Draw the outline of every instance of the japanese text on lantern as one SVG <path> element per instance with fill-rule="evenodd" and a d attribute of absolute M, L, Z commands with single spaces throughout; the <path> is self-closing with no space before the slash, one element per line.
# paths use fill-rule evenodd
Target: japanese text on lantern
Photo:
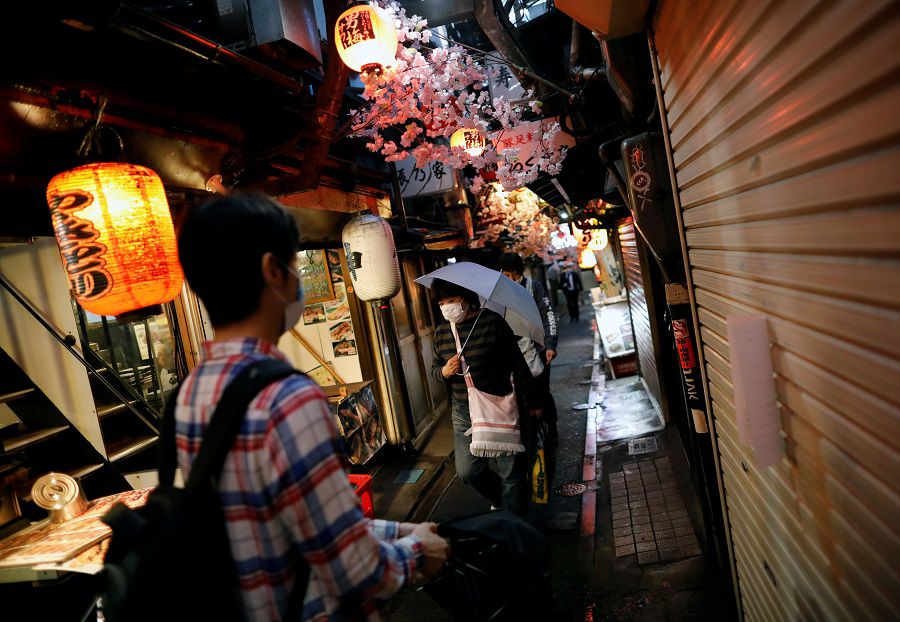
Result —
<path fill-rule="evenodd" d="M 370 15 L 364 11 L 360 11 L 352 13 L 341 18 L 338 23 L 338 31 L 343 47 L 347 48 L 358 43 L 375 39 L 375 34 Z"/>
<path fill-rule="evenodd" d="M 479 132 L 466 132 L 464 136 L 466 149 L 475 148 L 483 148 L 486 143 L 484 139 Z"/>
<path fill-rule="evenodd" d="M 95 199 L 89 192 L 75 190 L 52 197 L 50 205 L 52 223 L 60 244 L 60 249 L 74 293 L 80 300 L 89 301 L 99 298 L 112 289 L 112 278 L 106 267 L 105 254 L 108 248 L 98 241 L 99 233 L 91 221 L 76 216 L 74 212 L 92 204 Z"/>

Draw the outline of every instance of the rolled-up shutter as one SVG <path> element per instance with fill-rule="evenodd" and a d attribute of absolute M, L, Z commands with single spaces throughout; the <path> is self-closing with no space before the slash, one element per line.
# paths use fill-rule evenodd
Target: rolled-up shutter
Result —
<path fill-rule="evenodd" d="M 900 317 L 900 13 L 896 2 L 873 0 L 854 2 L 700 0 L 695 2 L 661 1 L 653 23 L 667 121 L 697 307 L 742 608 L 747 620 L 897 620 L 900 607 Z M 725 317 L 738 312 L 768 316 L 786 456 L 775 467 L 757 469 L 750 452 L 737 441 Z"/>
<path fill-rule="evenodd" d="M 644 278 L 641 265 L 641 254 L 632 219 L 628 218 L 619 225 L 618 232 L 621 249 L 636 351 L 638 359 L 639 372 L 652 399 L 659 409 L 662 403 L 661 389 L 653 333 L 645 290 Z"/>

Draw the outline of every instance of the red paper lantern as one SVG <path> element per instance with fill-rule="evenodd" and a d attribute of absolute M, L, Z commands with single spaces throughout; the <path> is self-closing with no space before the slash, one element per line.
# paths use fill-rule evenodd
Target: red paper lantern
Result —
<path fill-rule="evenodd" d="M 47 187 L 47 198 L 63 261 L 76 299 L 85 310 L 100 315 L 119 315 L 171 301 L 182 290 L 183 274 L 178 258 L 175 233 L 163 185 L 157 173 L 143 166 L 115 163 L 95 163 L 69 170 L 54 177 Z"/>

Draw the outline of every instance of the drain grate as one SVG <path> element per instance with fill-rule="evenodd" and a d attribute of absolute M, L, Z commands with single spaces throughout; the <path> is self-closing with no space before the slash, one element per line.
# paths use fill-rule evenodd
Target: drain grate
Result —
<path fill-rule="evenodd" d="M 655 437 L 649 437 L 645 438 L 635 439 L 629 441 L 628 446 L 628 455 L 634 455 L 652 453 L 659 450 L 658 439 Z"/>

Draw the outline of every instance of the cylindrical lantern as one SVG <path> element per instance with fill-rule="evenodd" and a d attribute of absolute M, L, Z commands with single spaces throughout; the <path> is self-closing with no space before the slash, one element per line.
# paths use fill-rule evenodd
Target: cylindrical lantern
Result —
<path fill-rule="evenodd" d="M 379 7 L 366 4 L 360 4 L 347 9 L 337 19 L 334 32 L 334 39 L 338 53 L 342 61 L 352 70 L 363 73 L 372 71 L 379 72 L 385 67 L 394 65 L 396 56 L 398 43 L 397 32 L 389 16 Z"/>
<path fill-rule="evenodd" d="M 55 175 L 48 185 L 47 194 L 53 225 L 72 289 L 79 304 L 86 310 L 99 315 L 119 315 L 171 301 L 182 290 L 183 274 L 178 258 L 175 233 L 163 185 L 156 172 L 141 166 L 117 163 L 93 163 Z"/>
<path fill-rule="evenodd" d="M 460 128 L 452 134 L 450 142 L 451 147 L 462 147 L 471 156 L 476 157 L 482 154 L 487 144 L 487 140 L 478 128 Z"/>
<path fill-rule="evenodd" d="M 396 248 L 390 226 L 386 220 L 371 214 L 364 214 L 354 218 L 343 228 L 342 239 L 349 270 L 356 295 L 360 300 L 369 301 L 390 299 L 399 292 L 401 284 L 400 271 Z"/>

